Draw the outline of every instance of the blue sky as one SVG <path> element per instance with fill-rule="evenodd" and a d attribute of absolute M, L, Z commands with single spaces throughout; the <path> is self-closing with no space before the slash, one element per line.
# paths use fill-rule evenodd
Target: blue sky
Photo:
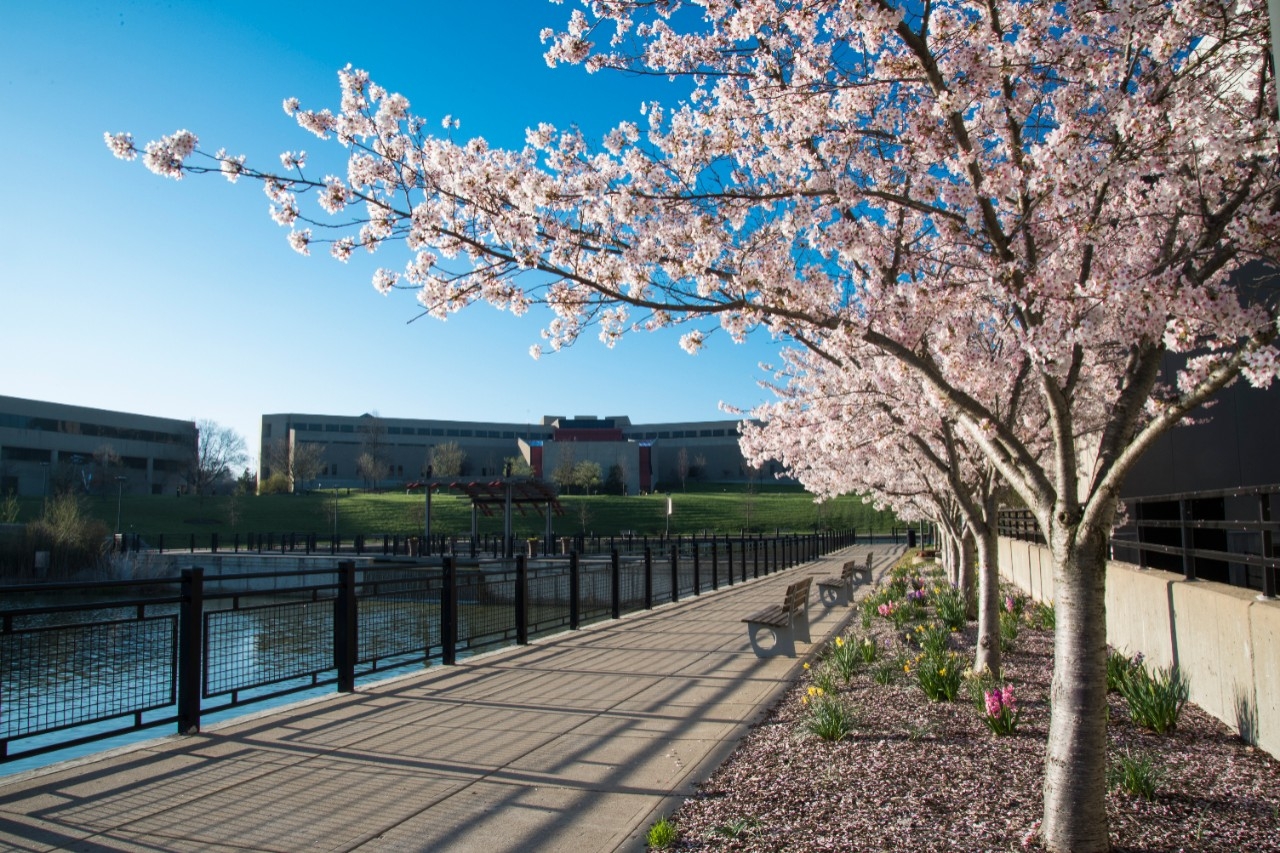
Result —
<path fill-rule="evenodd" d="M 256 457 L 260 414 L 285 411 L 521 422 L 547 414 L 627 414 L 636 422 L 721 419 L 720 401 L 747 408 L 771 396 L 756 383 L 777 345 L 762 335 L 739 347 L 718 335 L 698 357 L 680 351 L 676 334 L 633 335 L 609 351 L 592 336 L 558 354 L 530 359 L 543 319 L 537 312 L 518 319 L 480 305 L 445 322 L 420 319 L 411 293 L 380 297 L 368 282 L 373 265 L 400 267 L 406 255 L 394 245 L 368 261 L 341 265 L 322 252 L 306 258 L 290 250 L 257 185 L 231 185 L 216 176 L 167 181 L 109 155 L 102 133 L 130 131 L 140 143 L 185 127 L 200 136 L 202 148 L 247 154 L 251 163 L 275 169 L 284 149 L 337 157 L 342 150 L 301 130 L 280 108 L 288 95 L 313 108 L 338 106 L 337 70 L 351 62 L 389 90 L 401 92 L 435 128 L 446 114 L 462 121 L 456 137 L 484 136 L 494 146 L 520 146 L 525 128 L 540 121 L 581 126 L 594 139 L 619 120 L 636 119 L 642 99 L 676 100 L 662 83 L 546 66 L 537 33 L 544 25 L 560 28 L 573 7 L 532 0 L 459 3 L 434 0 L 383 5 L 316 2 L 52 2 L 7 4 L 0 34 L 0 114 L 9 130 L 0 136 L 0 155 L 10 168 L 0 272 L 1 394 L 188 419 L 209 418 L 241 431 Z"/>

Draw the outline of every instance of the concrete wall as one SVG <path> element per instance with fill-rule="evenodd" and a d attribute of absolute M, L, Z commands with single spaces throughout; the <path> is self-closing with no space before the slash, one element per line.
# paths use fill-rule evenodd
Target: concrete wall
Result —
<path fill-rule="evenodd" d="M 1189 678 L 1191 701 L 1273 756 L 1280 757 L 1280 601 L 1259 600 L 1251 590 L 1200 580 L 1187 583 L 1179 574 L 1140 569 L 1135 565 L 1113 561 L 1108 563 L 1106 595 L 1108 643 L 1127 654 L 1142 652 L 1152 666 L 1164 667 L 1176 664 Z M 1048 550 L 1040 545 L 1001 538 L 999 553 L 1001 576 L 1038 600 L 1053 601 L 1052 565 Z"/>

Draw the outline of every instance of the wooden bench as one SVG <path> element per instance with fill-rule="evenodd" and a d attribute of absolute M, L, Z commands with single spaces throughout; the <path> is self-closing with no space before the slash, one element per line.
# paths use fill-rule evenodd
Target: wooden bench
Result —
<path fill-rule="evenodd" d="M 782 654 L 792 657 L 796 656 L 796 640 L 811 642 L 808 615 L 808 600 L 812 577 L 806 577 L 788 586 L 782 604 L 769 607 L 754 613 L 742 620 L 747 624 L 748 635 L 752 648 L 758 657 Z M 767 648 L 761 645 L 759 635 L 767 630 L 774 638 L 773 644 Z"/>
<path fill-rule="evenodd" d="M 852 601 L 855 584 L 871 582 L 872 572 L 871 568 L 874 552 L 869 552 L 866 557 L 865 565 L 860 566 L 856 560 L 851 560 L 844 563 L 840 576 L 821 579 L 817 581 L 819 597 L 823 604 L 829 607 L 840 606 L 848 606 Z"/>

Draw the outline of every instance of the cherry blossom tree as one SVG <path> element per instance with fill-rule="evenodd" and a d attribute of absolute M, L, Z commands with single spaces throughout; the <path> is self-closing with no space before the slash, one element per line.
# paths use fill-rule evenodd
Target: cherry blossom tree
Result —
<path fill-rule="evenodd" d="M 996 501 L 998 477 L 993 465 L 957 429 L 947 410 L 913 370 L 855 339 L 840 342 L 834 334 L 824 339 L 821 356 L 810 350 L 783 351 L 784 366 L 776 375 L 786 383 L 772 386 L 781 402 L 758 408 L 743 429 L 742 447 L 752 460 L 777 459 L 812 492 L 821 497 L 867 491 L 901 511 L 902 499 L 923 508 L 923 514 L 941 525 L 957 554 L 949 555 L 957 581 L 969 597 L 973 589 L 967 540 L 975 544 L 978 560 L 978 640 L 973 669 L 1000 675 L 999 613 L 1000 603 L 996 540 Z M 985 363 L 995 376 L 1008 376 L 1012 387 L 990 386 L 997 392 L 985 406 L 1007 426 L 1021 416 L 1023 424 L 1034 424 L 1037 419 L 1022 406 L 1028 372 L 1025 358 L 1017 371 L 999 369 L 1011 360 L 983 325 L 976 323 L 967 343 L 967 360 L 974 369 Z"/>
<path fill-rule="evenodd" d="M 564 32 L 544 32 L 548 61 L 680 79 L 679 104 L 646 103 L 637 120 L 620 122 L 597 147 L 579 131 L 532 127 L 520 152 L 430 135 L 405 98 L 379 87 L 362 70 L 344 69 L 338 112 L 284 105 L 302 127 L 347 149 L 346 175 L 311 175 L 301 155 L 287 154 L 274 172 L 179 132 L 138 149 L 128 134 L 106 135 L 111 150 L 172 178 L 206 171 L 261 182 L 292 246 L 305 253 L 322 244 L 338 259 L 401 241 L 409 259 L 375 273 L 376 289 L 412 288 L 426 311 L 440 317 L 481 300 L 520 314 L 539 303 L 551 311 L 535 353 L 572 343 L 590 327 L 608 344 L 632 330 L 682 325 L 682 346 L 696 352 L 714 332 L 738 340 L 757 327 L 820 350 L 833 330 L 857 339 L 917 374 L 954 424 L 1033 511 L 1054 556 L 1058 620 L 1041 839 L 1051 850 L 1100 851 L 1109 847 L 1105 807 L 1105 546 L 1124 475 L 1153 441 L 1233 380 L 1268 385 L 1278 371 L 1275 299 L 1244 301 L 1231 274 L 1249 259 L 1280 259 L 1275 89 L 1266 66 L 1267 24 L 1264 0 L 1069 3 L 847 0 L 596 0 L 574 10 Z M 1005 423 L 983 401 L 1010 382 L 953 354 L 977 317 L 1028 364 L 1027 382 L 1045 413 L 1050 450 L 1040 455 L 1019 423 Z M 1161 357 L 1170 351 L 1188 354 L 1185 370 L 1161 377 Z"/>

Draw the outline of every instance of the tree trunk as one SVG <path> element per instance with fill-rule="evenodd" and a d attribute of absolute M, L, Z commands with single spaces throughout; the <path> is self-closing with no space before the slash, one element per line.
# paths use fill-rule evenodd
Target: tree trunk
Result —
<path fill-rule="evenodd" d="M 1001 676 L 1000 618 L 1001 602 L 999 591 L 998 550 L 996 532 L 992 525 L 985 524 L 976 537 L 978 564 L 978 639 L 973 668 L 975 673 L 986 670 L 998 680 Z"/>
<path fill-rule="evenodd" d="M 963 593 L 966 604 L 966 615 L 969 620 L 978 619 L 977 598 L 976 594 L 977 580 L 975 570 L 976 554 L 975 538 L 970 530 L 966 529 L 960 537 L 960 547 L 959 588 Z"/>
<path fill-rule="evenodd" d="M 1091 853 L 1110 850 L 1105 803 L 1107 758 L 1106 641 L 1105 601 L 1106 537 L 1099 532 L 1065 527 L 1055 523 L 1050 538 L 1054 562 L 1056 624 L 1054 666 L 1051 695 L 1052 711 L 1046 752 L 1043 820 L 1040 832 L 1043 844 L 1054 853 Z"/>

